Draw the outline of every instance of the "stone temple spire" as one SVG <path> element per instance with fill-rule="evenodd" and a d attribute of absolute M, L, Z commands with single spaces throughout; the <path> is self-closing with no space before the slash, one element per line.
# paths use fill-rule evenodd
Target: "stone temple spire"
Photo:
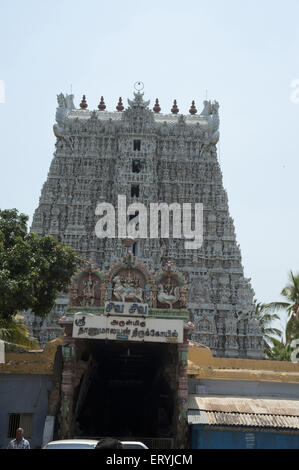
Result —
<path fill-rule="evenodd" d="M 57 96 L 56 124 L 53 125 L 56 138 L 55 151 L 46 182 L 42 189 L 39 205 L 34 214 L 31 231 L 40 235 L 51 234 L 103 270 L 118 262 L 125 252 L 120 238 L 96 238 L 95 229 L 99 217 L 95 214 L 99 201 L 110 203 L 117 207 L 118 195 L 126 195 L 127 205 L 140 202 L 148 207 L 151 202 L 203 204 L 203 243 L 200 249 L 185 250 L 185 239 L 171 237 L 168 238 L 137 238 L 131 250 L 150 270 L 158 272 L 168 259 L 184 274 L 189 284 L 187 304 L 195 327 L 192 339 L 209 347 L 215 356 L 257 358 L 263 358 L 263 335 L 254 316 L 253 291 L 249 280 L 245 278 L 233 222 L 230 213 L 216 147 L 219 139 L 219 103 L 205 100 L 203 111 L 195 114 L 195 103 L 192 103 L 189 114 L 178 116 L 179 111 L 176 101 L 170 114 L 161 114 L 148 108 L 150 101 L 144 101 L 143 84 L 140 81 L 135 84 L 134 99 L 128 100 L 129 106 L 122 113 L 86 110 L 86 96 L 81 103 L 80 109 L 73 109 L 72 100 L 62 94 Z M 47 324 L 39 336 L 41 344 L 63 333 L 57 330 L 57 311 L 52 315 L 52 324 Z M 64 300 L 56 304 L 62 312 Z M 116 111 L 122 111 L 122 101 Z M 43 321 L 51 322 L 51 316 Z"/>

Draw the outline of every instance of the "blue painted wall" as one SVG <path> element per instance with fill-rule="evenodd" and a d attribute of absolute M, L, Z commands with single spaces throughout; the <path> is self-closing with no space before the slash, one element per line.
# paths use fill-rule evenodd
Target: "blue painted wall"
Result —
<path fill-rule="evenodd" d="M 226 430 L 213 429 L 205 425 L 192 425 L 191 430 L 192 449 L 248 449 L 252 448 L 257 449 L 299 449 L 299 432 L 293 434 L 292 432 L 288 433 L 275 431 L 274 430 L 270 431 L 257 430 L 254 428 L 248 428 L 244 431 L 238 430 L 233 430 L 233 428 L 229 428 Z"/>
<path fill-rule="evenodd" d="M 42 442 L 44 428 L 45 418 L 47 414 L 49 393 L 52 388 L 52 377 L 48 375 L 26 375 L 0 374 L 0 448 L 6 448 L 11 439 L 7 438 L 8 422 L 8 417 L 9 413 L 33 413 L 33 422 L 32 437 L 28 439 L 32 448 L 36 448 L 41 446 Z"/>

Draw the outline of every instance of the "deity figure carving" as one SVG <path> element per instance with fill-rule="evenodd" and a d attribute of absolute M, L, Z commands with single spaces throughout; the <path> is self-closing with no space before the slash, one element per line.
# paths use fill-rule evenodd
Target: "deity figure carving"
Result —
<path fill-rule="evenodd" d="M 238 347 L 237 337 L 233 335 L 231 335 L 226 337 L 226 345 L 225 345 L 227 349 L 237 349 Z"/>
<path fill-rule="evenodd" d="M 83 305 L 85 306 L 89 306 L 94 305 L 95 297 L 95 289 L 96 287 L 99 283 L 99 281 L 94 281 L 91 277 L 91 273 L 89 273 L 89 275 L 88 280 L 84 282 L 85 285 L 83 289 Z"/>
<path fill-rule="evenodd" d="M 226 335 L 233 335 L 237 334 L 237 320 L 234 315 L 231 311 L 229 311 L 226 316 L 225 321 L 225 331 Z"/>
<path fill-rule="evenodd" d="M 119 276 L 115 276 L 113 280 L 114 284 L 113 294 L 114 294 L 117 299 L 123 302 L 127 300 L 132 301 L 136 300 L 142 303 L 143 301 L 143 289 L 140 287 L 135 287 L 127 286 L 123 285 L 121 280 Z"/>
<path fill-rule="evenodd" d="M 248 326 L 248 334 L 251 335 L 255 335 L 259 334 L 260 331 L 259 324 L 256 318 L 255 319 L 252 312 L 250 316 L 249 315 Z"/>
<path fill-rule="evenodd" d="M 78 274 L 74 277 L 71 289 L 70 305 L 74 306 L 97 306 L 101 305 L 101 299 L 102 283 L 98 273 L 96 273 L 95 268 L 89 267 L 86 270 Z"/>
<path fill-rule="evenodd" d="M 159 291 L 157 295 L 157 298 L 160 303 L 169 305 L 169 308 L 173 308 L 173 304 L 177 302 L 180 298 L 180 289 L 178 286 L 170 288 L 172 289 L 169 291 L 174 293 L 170 294 L 166 292 L 164 292 L 164 288 L 163 284 L 159 284 L 158 287 Z"/>
<path fill-rule="evenodd" d="M 198 298 L 201 302 L 205 302 L 209 300 L 209 297 L 207 285 L 207 278 L 205 277 L 203 278 L 194 279 L 191 285 L 190 292 L 190 301 L 193 301 Z"/>
<path fill-rule="evenodd" d="M 205 333 L 211 333 L 216 334 L 217 332 L 216 325 L 214 317 L 214 313 L 211 311 L 206 311 L 201 312 L 200 315 L 197 320 L 197 329 Z"/>

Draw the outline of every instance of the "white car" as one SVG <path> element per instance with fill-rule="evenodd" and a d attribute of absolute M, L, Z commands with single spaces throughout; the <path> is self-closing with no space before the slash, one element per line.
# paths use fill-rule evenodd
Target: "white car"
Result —
<path fill-rule="evenodd" d="M 62 440 L 52 441 L 46 444 L 42 449 L 95 449 L 99 441 L 100 440 L 88 439 L 69 439 L 67 440 Z M 137 441 L 120 441 L 125 449 L 149 449 L 146 445 L 141 442 Z"/>
<path fill-rule="evenodd" d="M 145 444 L 139 441 L 121 441 L 122 444 L 125 449 L 149 449 Z"/>

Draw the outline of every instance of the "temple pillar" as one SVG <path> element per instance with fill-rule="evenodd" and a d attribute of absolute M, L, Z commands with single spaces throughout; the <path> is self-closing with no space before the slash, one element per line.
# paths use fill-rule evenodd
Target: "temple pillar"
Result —
<path fill-rule="evenodd" d="M 177 427 L 176 448 L 186 448 L 188 445 L 188 435 L 187 412 L 188 390 L 188 377 L 187 373 L 188 363 L 188 352 L 189 346 L 188 339 L 190 332 L 190 327 L 186 325 L 184 327 L 184 342 L 179 344 L 178 345 L 178 370 L 177 393 Z"/>
<path fill-rule="evenodd" d="M 65 335 L 63 340 L 62 351 L 63 363 L 62 372 L 61 395 L 60 420 L 59 438 L 64 439 L 72 437 L 72 428 L 73 406 L 73 396 L 75 380 L 75 338 L 72 337 L 73 321 L 64 317 L 62 317 L 59 323 L 65 330 Z"/>

